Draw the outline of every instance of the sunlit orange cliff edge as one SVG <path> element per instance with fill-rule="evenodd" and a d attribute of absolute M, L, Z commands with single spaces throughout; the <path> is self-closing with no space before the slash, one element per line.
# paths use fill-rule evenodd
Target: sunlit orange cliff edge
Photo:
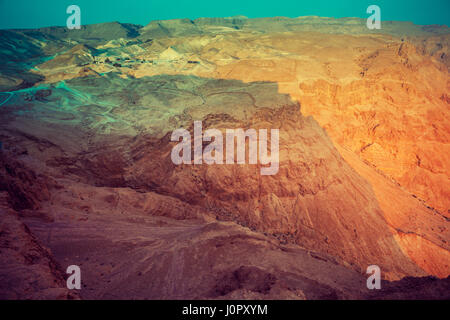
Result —
<path fill-rule="evenodd" d="M 314 17 L 249 19 L 238 17 L 154 21 L 144 27 L 118 23 L 83 26 L 80 31 L 57 28 L 1 31 L 0 55 L 6 63 L 0 67 L 1 214 L 0 295 L 5 298 L 45 297 L 50 298 L 272 298 L 280 299 L 377 298 L 365 289 L 366 266 L 379 265 L 388 286 L 407 276 L 447 278 L 450 274 L 450 207 L 449 46 L 450 34 L 447 26 L 419 26 L 404 22 L 384 22 L 381 30 L 368 30 L 363 19 L 350 18 L 338 19 Z M 193 131 L 193 120 L 202 120 L 204 128 L 276 128 L 280 130 L 280 169 L 275 176 L 260 176 L 259 165 L 174 165 L 171 160 L 170 134 L 179 127 Z M 64 289 L 64 269 L 70 264 L 81 265 L 86 287 L 77 294 Z"/>

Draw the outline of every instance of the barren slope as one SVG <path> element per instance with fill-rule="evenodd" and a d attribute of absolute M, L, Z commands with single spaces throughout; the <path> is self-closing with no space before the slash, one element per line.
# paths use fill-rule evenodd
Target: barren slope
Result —
<path fill-rule="evenodd" d="M 87 297 L 223 298 L 334 298 L 369 297 L 360 288 L 367 265 L 378 264 L 385 279 L 431 275 L 446 278 L 450 273 L 449 182 L 449 29 L 444 26 L 417 26 L 407 23 L 385 22 L 381 31 L 368 31 L 364 19 L 334 19 L 317 17 L 258 19 L 237 17 L 155 21 L 144 27 L 116 23 L 84 27 L 78 34 L 60 28 L 2 31 L 1 55 L 8 61 L 0 70 L 0 134 L 2 161 L 0 189 L 9 192 L 11 206 L 21 214 L 39 238 L 55 252 L 55 258 L 65 266 L 75 260 L 87 268 Z M 260 176 L 261 165 L 172 165 L 170 133 L 181 126 L 192 132 L 193 120 L 203 120 L 203 130 L 210 128 L 276 128 L 280 130 L 280 169 L 276 176 Z M 397 297 L 404 283 L 393 284 L 390 294 Z M 418 280 L 426 289 L 432 279 Z M 20 45 L 29 50 L 16 51 Z"/>

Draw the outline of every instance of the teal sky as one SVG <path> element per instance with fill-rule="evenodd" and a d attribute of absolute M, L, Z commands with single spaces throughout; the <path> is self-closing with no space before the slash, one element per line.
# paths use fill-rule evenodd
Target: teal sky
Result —
<path fill-rule="evenodd" d="M 368 0 L 307 0 L 227 0 L 223 1 L 207 0 L 75 0 L 0 0 L 0 29 L 15 28 L 35 28 L 47 26 L 60 26 L 65 25 L 67 17 L 66 8 L 73 3 L 81 7 L 82 24 L 89 24 L 116 21 L 145 25 L 152 20 L 182 18 L 194 19 L 200 17 L 223 17 L 237 15 L 244 15 L 251 18 L 280 16 L 293 17 L 312 15 L 332 17 L 358 17 L 365 18 L 369 16 L 366 12 L 366 8 L 373 3 L 381 7 L 382 20 L 412 21 L 417 24 L 441 24 L 450 25 L 450 0 L 390 0 L 384 1 Z"/>

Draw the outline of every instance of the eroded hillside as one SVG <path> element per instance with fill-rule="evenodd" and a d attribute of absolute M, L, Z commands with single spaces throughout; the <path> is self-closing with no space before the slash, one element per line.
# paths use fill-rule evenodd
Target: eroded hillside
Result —
<path fill-rule="evenodd" d="M 433 275 L 444 278 L 450 274 L 449 192 L 448 61 L 449 32 L 447 27 L 423 27 L 400 23 L 387 23 L 384 30 L 372 32 L 364 28 L 364 20 L 309 17 L 294 19 L 251 19 L 241 18 L 158 21 L 143 27 L 114 23 L 65 32 L 60 28 L 2 31 L 5 40 L 0 47 L 8 61 L 0 74 L 0 135 L 3 157 L 1 189 L 9 192 L 11 206 L 22 213 L 23 219 L 55 254 L 58 261 L 74 260 L 89 269 L 90 297 L 115 297 L 111 291 L 126 287 L 136 297 L 186 298 L 191 291 L 201 298 L 228 297 L 285 298 L 364 297 L 362 275 L 368 265 L 379 264 L 386 280 Z M 260 165 L 174 165 L 170 158 L 171 150 L 170 133 L 181 126 L 192 133 L 194 120 L 202 120 L 204 128 L 276 128 L 280 130 L 280 169 L 275 176 L 260 176 Z M 151 262 L 147 270 L 140 262 L 126 272 L 126 263 L 120 259 L 124 249 L 137 261 L 150 261 L 161 253 L 161 262 Z M 147 275 L 149 289 L 133 291 L 134 282 L 122 283 L 123 274 L 132 278 Z M 95 243 L 108 244 L 108 254 L 95 252 Z M 349 285 L 329 283 L 340 272 Z M 137 220 L 147 223 L 153 236 L 146 238 L 146 228 L 135 225 Z M 95 269 L 100 267 L 107 283 L 98 282 Z M 149 274 L 151 270 L 168 281 L 161 284 Z M 193 290 L 199 274 L 205 274 L 203 285 Z M 182 287 L 177 287 L 175 280 L 181 273 L 186 277 Z M 29 50 L 17 55 L 17 46 L 29 46 Z M 326 272 L 332 265 L 337 267 L 334 277 Z M 215 269 L 221 277 L 214 279 L 208 268 Z M 311 280 L 321 283 L 317 291 L 312 289 Z M 220 262 L 230 256 L 239 257 L 236 261 Z M 258 256 L 267 250 L 267 261 Z M 231 281 L 236 287 L 223 286 Z M 47 229 L 55 230 L 50 238 Z M 80 253 L 81 247 L 92 248 Z"/>

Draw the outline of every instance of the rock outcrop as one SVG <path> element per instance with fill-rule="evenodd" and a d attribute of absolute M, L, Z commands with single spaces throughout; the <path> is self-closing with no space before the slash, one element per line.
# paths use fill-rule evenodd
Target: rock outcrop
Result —
<path fill-rule="evenodd" d="M 434 276 L 446 279 L 450 273 L 449 187 L 448 70 L 448 28 L 392 23 L 380 31 L 367 31 L 363 19 L 333 19 L 316 17 L 259 19 L 233 18 L 157 21 L 143 27 L 116 23 L 84 27 L 76 36 L 60 28 L 2 31 L 6 40 L 0 44 L 1 54 L 11 58 L 0 75 L 0 190 L 9 196 L 9 214 L 4 213 L 7 228 L 23 229 L 17 245 L 37 247 L 40 262 L 81 265 L 85 276 L 82 298 L 252 298 L 321 299 L 419 297 L 409 286 L 417 282 L 427 291 L 438 283 L 429 297 L 442 298 L 448 281 L 419 277 Z M 204 129 L 279 129 L 279 169 L 275 175 L 260 175 L 263 164 L 173 164 L 171 132 L 183 127 L 193 136 L 193 121 L 201 121 Z M 49 267 L 42 284 L 28 288 L 24 277 L 17 291 L 4 290 L 6 298 L 30 298 L 44 287 L 55 288 L 63 281 L 56 267 Z M 390 290 L 370 295 L 365 288 L 365 269 L 373 263 L 381 267 L 383 279 Z M 3 277 L 16 279 L 22 257 L 16 254 L 14 262 L 2 254 L 1 262 L 10 267 Z M 31 49 L 14 57 L 14 46 L 22 41 Z M 54 253 L 54 259 L 27 230 L 24 224 Z"/>
<path fill-rule="evenodd" d="M 41 245 L 39 240 L 31 233 L 28 227 L 19 220 L 18 213 L 11 208 L 8 202 L 8 194 L 5 192 L 0 192 L 0 292 L 0 299 L 4 300 L 17 299 L 49 300 L 62 299 L 79 299 L 78 292 L 70 292 L 66 287 L 66 282 L 61 268 L 54 258 L 49 250 Z"/>

